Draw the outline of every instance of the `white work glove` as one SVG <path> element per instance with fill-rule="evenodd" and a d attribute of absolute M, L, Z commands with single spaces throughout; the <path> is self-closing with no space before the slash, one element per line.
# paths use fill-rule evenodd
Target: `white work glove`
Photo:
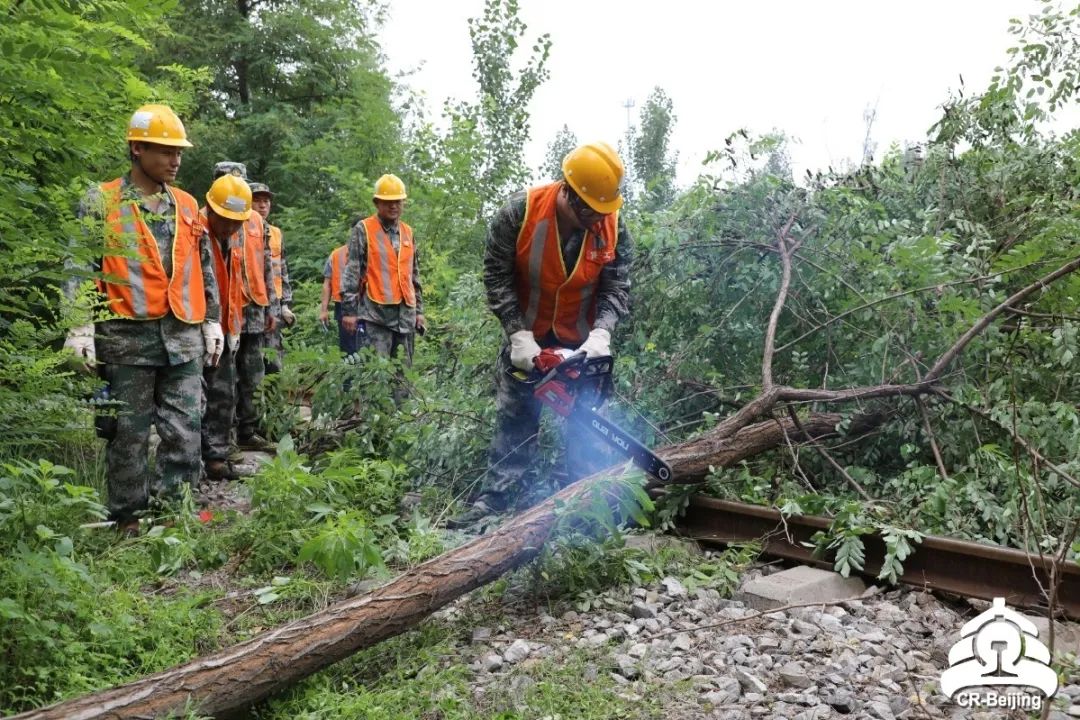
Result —
<path fill-rule="evenodd" d="M 204 366 L 213 367 L 217 365 L 221 357 L 224 347 L 224 336 L 222 328 L 219 322 L 213 321 L 207 321 L 202 324 L 201 328 L 205 346 Z"/>
<path fill-rule="evenodd" d="M 536 341 L 531 330 L 519 330 L 510 335 L 510 356 L 511 364 L 516 368 L 529 372 L 534 369 L 534 360 L 542 350 Z"/>
<path fill-rule="evenodd" d="M 70 329 L 64 344 L 65 348 L 71 349 L 76 358 L 82 361 L 85 372 L 92 372 L 96 362 L 95 339 L 95 330 L 92 322 L 84 325 Z"/>
<path fill-rule="evenodd" d="M 281 315 L 283 322 L 286 327 L 292 327 L 296 321 L 296 317 L 289 307 L 283 305 L 281 309 Z"/>
<path fill-rule="evenodd" d="M 237 334 L 229 334 L 226 339 L 228 348 L 232 352 L 236 352 L 238 348 L 240 340 L 240 336 L 237 332 Z"/>
<path fill-rule="evenodd" d="M 582 345 L 578 347 L 578 351 L 585 351 L 588 358 L 604 356 L 610 356 L 610 332 L 605 329 L 601 329 L 597 328 L 592 330 L 588 337 Z"/>

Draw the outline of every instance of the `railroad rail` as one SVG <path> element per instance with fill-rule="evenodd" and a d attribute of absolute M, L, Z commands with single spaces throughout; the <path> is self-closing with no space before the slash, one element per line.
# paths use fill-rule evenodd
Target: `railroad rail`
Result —
<path fill-rule="evenodd" d="M 989 600 L 1002 596 L 1010 606 L 1047 611 L 1048 603 L 1043 589 L 1048 588 L 1053 559 L 998 546 L 927 535 L 903 563 L 904 572 L 899 581 L 911 586 Z M 707 544 L 761 542 L 764 554 L 808 565 L 832 569 L 832 563 L 813 554 L 812 534 L 829 527 L 830 519 L 816 516 L 783 516 L 775 509 L 695 495 L 679 525 L 679 533 Z M 1060 584 L 1057 595 L 1057 609 L 1068 618 L 1080 620 L 1080 564 L 1063 562 L 1057 569 Z M 885 551 L 884 539 L 876 535 L 865 535 L 865 575 L 874 576 L 880 571 Z"/>

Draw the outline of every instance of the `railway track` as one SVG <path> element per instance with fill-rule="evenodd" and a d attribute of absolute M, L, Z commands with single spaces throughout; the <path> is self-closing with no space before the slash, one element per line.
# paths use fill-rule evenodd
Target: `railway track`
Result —
<path fill-rule="evenodd" d="M 1049 606 L 1043 588 L 1049 588 L 1053 563 L 1051 558 L 1032 555 L 1009 548 L 928 535 L 903 564 L 904 572 L 899 581 L 911 586 L 987 600 L 1002 596 L 1010 606 L 1047 611 Z M 830 519 L 813 516 L 783 516 L 775 509 L 696 495 L 678 525 L 681 533 L 706 544 L 760 542 L 766 555 L 817 567 L 832 568 L 831 561 L 813 556 L 812 534 L 829 527 Z M 1080 620 L 1080 564 L 1064 563 L 1056 569 L 1060 581 L 1057 600 L 1059 612 L 1074 620 Z M 866 556 L 863 574 L 873 577 L 880 571 L 885 551 L 885 542 L 878 535 L 868 535 L 864 537 Z"/>

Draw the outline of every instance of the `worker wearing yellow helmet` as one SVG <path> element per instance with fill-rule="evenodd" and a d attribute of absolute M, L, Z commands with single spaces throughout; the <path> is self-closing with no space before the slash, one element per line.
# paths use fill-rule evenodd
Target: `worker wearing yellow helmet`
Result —
<path fill-rule="evenodd" d="M 251 210 L 239 230 L 238 241 L 245 258 L 243 321 L 239 332 L 236 353 L 236 394 L 234 420 L 238 447 L 229 454 L 235 459 L 241 458 L 240 449 L 259 450 L 271 450 L 274 446 L 259 429 L 262 413 L 257 404 L 257 390 L 265 378 L 264 351 L 271 335 L 281 323 L 281 311 L 280 298 L 274 278 L 274 260 L 270 241 L 271 233 L 268 222 L 255 209 L 255 190 L 248 186 L 251 191 Z M 248 183 L 247 166 L 241 162 L 221 161 L 212 168 L 215 182 L 225 176 L 231 176 Z"/>
<path fill-rule="evenodd" d="M 203 372 L 207 395 L 202 434 L 202 457 L 207 478 L 215 481 L 239 475 L 236 467 L 230 463 L 230 436 L 234 419 L 252 415 L 249 425 L 241 424 L 241 429 L 255 425 L 254 393 L 264 374 L 262 351 L 265 333 L 274 316 L 271 306 L 276 300 L 269 249 L 262 240 L 263 234 L 250 232 L 252 222 L 263 223 L 262 218 L 253 209 L 253 191 L 240 172 L 216 172 L 217 176 L 207 193 L 203 216 L 210 229 L 215 270 L 219 287 L 223 321 L 227 342 L 220 364 Z M 252 432 L 238 432 L 238 439 L 249 445 Z"/>
<path fill-rule="evenodd" d="M 579 146 L 566 155 L 562 163 L 563 179 L 513 194 L 489 225 L 484 263 L 484 279 L 489 307 L 501 323 L 506 336 L 496 363 L 497 417 L 484 488 L 470 509 L 453 519 L 456 525 L 465 526 L 512 507 L 526 505 L 549 492 L 551 485 L 561 485 L 590 473 L 603 453 L 592 452 L 586 437 L 565 437 L 565 469 L 555 472 L 552 483 L 524 482 L 524 475 L 535 466 L 540 408 L 530 385 L 515 382 L 509 371 L 515 368 L 527 372 L 549 369 L 574 351 L 584 351 L 589 357 L 610 356 L 611 332 L 628 311 L 632 242 L 621 216 L 623 165 L 616 152 L 606 143 L 596 142 Z"/>
<path fill-rule="evenodd" d="M 400 348 L 404 348 L 406 364 L 412 364 L 414 333 L 424 334 L 426 327 L 423 311 L 418 252 L 413 229 L 400 218 L 407 195 L 404 183 L 394 174 L 384 174 L 375 183 L 373 201 L 376 212 L 356 223 L 351 232 L 341 282 L 341 324 L 347 334 L 356 333 L 358 347 L 372 346 L 381 356 L 396 356 Z"/>
<path fill-rule="evenodd" d="M 252 194 L 249 186 L 239 172 L 219 174 L 206 194 L 206 204 L 200 212 L 209 232 L 227 342 L 220 361 L 216 366 L 205 368 L 203 373 L 206 398 L 201 437 L 202 457 L 206 474 L 213 481 L 236 475 L 229 461 L 229 440 L 236 404 L 237 368 L 237 352 L 244 319 L 244 307 L 252 302 L 244 290 L 245 282 L 252 282 L 245 275 L 245 268 L 253 278 L 258 275 L 259 263 L 248 263 L 240 230 L 252 214 Z"/>
<path fill-rule="evenodd" d="M 137 109 L 127 123 L 130 169 L 125 175 L 94 187 L 81 202 L 80 217 L 99 221 L 106 248 L 93 270 L 98 272 L 97 288 L 114 318 L 73 328 L 65 344 L 88 369 L 94 369 L 107 384 L 110 399 L 121 404 L 116 416 L 99 418 L 98 433 L 107 439 L 106 471 L 109 514 L 124 534 L 138 533 L 139 518 L 150 510 L 151 494 L 163 500 L 177 496 L 180 485 L 198 480 L 202 398 L 201 370 L 216 363 L 223 348 L 219 298 L 209 240 L 194 197 L 173 185 L 184 149 L 191 146 L 180 118 L 167 105 L 149 104 Z M 161 440 L 156 455 L 156 471 L 147 482 L 148 447 L 152 424 Z M 66 288 L 70 298 L 79 294 L 77 281 Z"/>

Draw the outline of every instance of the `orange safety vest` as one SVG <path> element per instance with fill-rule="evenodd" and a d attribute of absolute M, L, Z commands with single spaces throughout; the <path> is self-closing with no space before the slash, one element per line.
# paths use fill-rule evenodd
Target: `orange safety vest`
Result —
<path fill-rule="evenodd" d="M 283 240 L 281 228 L 268 224 L 270 234 L 268 242 L 270 247 L 271 252 L 273 281 L 276 293 L 280 301 L 283 291 L 282 258 L 282 250 Z"/>
<path fill-rule="evenodd" d="M 330 282 L 331 298 L 334 302 L 342 302 L 342 297 L 341 290 L 343 282 L 343 275 L 348 259 L 348 245 L 342 245 L 334 250 L 330 256 L 331 266 Z"/>
<path fill-rule="evenodd" d="M 603 266 L 614 260 L 618 236 L 618 212 L 609 214 L 595 226 L 586 230 L 577 261 L 569 275 L 564 262 L 558 230 L 556 203 L 562 182 L 531 188 L 527 195 L 525 217 L 517 238 L 515 270 L 517 296 L 527 324 L 538 340 L 552 330 L 560 342 L 573 346 L 582 343 L 591 331 L 596 311 L 596 291 Z"/>
<path fill-rule="evenodd" d="M 416 301 L 412 270 L 415 247 L 411 227 L 399 220 L 399 250 L 395 253 L 390 237 L 383 229 L 376 214 L 362 220 L 367 239 L 367 270 L 366 275 L 367 295 L 373 302 L 383 305 L 395 305 L 403 302 L 410 307 L 415 307 Z"/>
<path fill-rule="evenodd" d="M 175 207 L 175 230 L 172 242 L 172 275 L 167 276 L 162 262 L 157 241 L 141 216 L 137 200 L 121 202 L 122 177 L 99 185 L 106 207 L 106 247 L 121 254 L 103 254 L 101 267 L 104 278 L 97 281 L 98 289 L 106 295 L 110 309 L 119 315 L 136 320 L 150 320 L 162 318 L 171 312 L 177 319 L 192 324 L 202 323 L 207 316 L 200 253 L 200 243 L 204 228 L 198 219 L 198 204 L 190 194 L 176 188 L 166 186 Z M 132 237 L 136 242 L 135 253 L 130 253 Z"/>
<path fill-rule="evenodd" d="M 263 218 L 257 213 L 252 211 L 251 215 L 241 228 L 241 234 L 245 268 L 243 289 L 245 298 L 253 301 L 258 305 L 265 307 L 269 305 L 269 297 L 264 274 L 264 256 L 265 248 L 263 232 Z"/>
<path fill-rule="evenodd" d="M 215 276 L 218 282 L 221 311 L 225 333 L 229 335 L 238 335 L 242 332 L 243 318 L 243 307 L 246 303 L 243 292 L 243 283 L 241 279 L 243 271 L 243 255 L 241 251 L 239 233 L 235 233 L 229 239 L 227 245 L 229 253 L 227 262 L 222 250 L 220 240 L 211 234 L 211 251 L 214 263 Z M 201 218 L 209 229 L 205 207 L 201 211 Z"/>

